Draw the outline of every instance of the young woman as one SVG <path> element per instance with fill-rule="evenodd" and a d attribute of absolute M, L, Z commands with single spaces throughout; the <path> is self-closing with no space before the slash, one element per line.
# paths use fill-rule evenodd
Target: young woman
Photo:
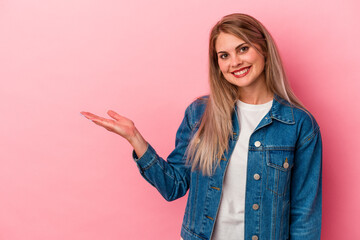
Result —
<path fill-rule="evenodd" d="M 210 95 L 198 98 L 186 109 L 185 116 L 176 135 L 176 146 L 165 162 L 140 134 L 132 121 L 112 111 L 107 112 L 112 120 L 103 118 L 87 112 L 81 113 L 98 125 L 127 139 L 134 149 L 133 156 L 143 177 L 161 193 L 166 200 L 171 201 L 181 197 L 189 190 L 189 194 L 180 236 L 185 240 L 211 239 L 215 240 L 250 239 L 277 240 L 281 239 L 302 240 L 320 239 L 322 190 L 321 186 L 322 150 L 320 131 L 316 121 L 295 96 L 289 87 L 275 43 L 270 34 L 262 24 L 251 16 L 243 14 L 232 14 L 222 18 L 213 28 L 210 35 L 209 50 L 209 65 Z"/>

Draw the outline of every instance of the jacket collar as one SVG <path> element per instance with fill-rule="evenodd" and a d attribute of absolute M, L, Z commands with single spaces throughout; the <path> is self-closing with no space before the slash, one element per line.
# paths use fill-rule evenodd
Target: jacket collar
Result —
<path fill-rule="evenodd" d="M 273 103 L 271 108 L 267 115 L 265 116 L 254 131 L 267 125 L 271 123 L 273 118 L 274 119 L 285 124 L 295 124 L 295 122 L 293 112 L 293 108 L 290 103 L 278 96 L 278 95 L 274 94 Z M 239 132 L 239 126 L 237 109 L 237 105 L 235 103 L 234 108 L 234 113 L 232 116 L 233 134 L 232 138 L 235 142 L 237 140 Z"/>
<path fill-rule="evenodd" d="M 270 118 L 275 119 L 281 122 L 288 124 L 295 124 L 294 116 L 293 112 L 293 108 L 290 103 L 278 96 L 279 95 L 274 94 L 273 104 L 269 112 Z"/>

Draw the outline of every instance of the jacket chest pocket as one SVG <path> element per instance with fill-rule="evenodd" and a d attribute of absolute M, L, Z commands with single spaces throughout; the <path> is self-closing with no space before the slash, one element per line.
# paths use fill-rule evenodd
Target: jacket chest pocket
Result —
<path fill-rule="evenodd" d="M 291 150 L 266 150 L 266 155 L 267 173 L 266 188 L 274 194 L 282 196 L 286 194 L 289 188 L 290 184 L 291 170 L 293 166 L 294 160 L 294 152 Z"/>

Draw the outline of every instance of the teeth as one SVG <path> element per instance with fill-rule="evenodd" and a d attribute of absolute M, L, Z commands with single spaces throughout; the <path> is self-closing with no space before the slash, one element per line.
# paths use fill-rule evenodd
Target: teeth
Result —
<path fill-rule="evenodd" d="M 249 71 L 249 68 L 245 69 L 241 71 L 235 72 L 234 75 L 241 75 Z"/>

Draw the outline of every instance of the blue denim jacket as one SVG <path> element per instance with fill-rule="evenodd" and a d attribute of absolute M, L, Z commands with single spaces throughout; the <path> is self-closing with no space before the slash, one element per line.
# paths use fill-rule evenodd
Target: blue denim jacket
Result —
<path fill-rule="evenodd" d="M 322 187 L 322 146 L 319 128 L 314 118 L 308 113 L 299 109 L 290 107 L 287 102 L 275 96 L 272 107 L 261 121 L 252 134 L 249 141 L 248 163 L 245 199 L 245 239 L 259 240 L 307 240 L 320 239 L 321 227 Z M 205 176 L 199 171 L 191 171 L 191 167 L 185 164 L 186 158 L 185 152 L 190 140 L 197 130 L 207 102 L 207 96 L 196 100 L 186 109 L 185 116 L 176 134 L 176 147 L 166 160 L 160 158 L 150 144 L 144 155 L 139 160 L 134 151 L 133 156 L 143 177 L 160 192 L 166 200 L 171 201 L 184 196 L 189 188 L 189 193 L 180 236 L 185 240 L 207 240 L 211 238 L 221 199 L 224 175 L 231 155 L 239 135 L 239 126 L 237 115 L 236 106 L 232 117 L 233 135 L 229 140 L 229 150 L 223 154 L 219 165 L 212 176 Z M 253 204 L 258 204 L 259 208 L 252 208 Z"/>

